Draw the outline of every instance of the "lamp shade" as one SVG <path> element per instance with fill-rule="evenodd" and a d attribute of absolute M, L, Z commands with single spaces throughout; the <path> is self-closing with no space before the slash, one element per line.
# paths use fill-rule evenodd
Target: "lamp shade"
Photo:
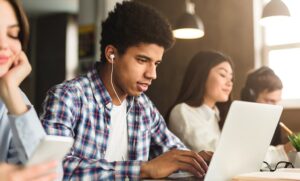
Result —
<path fill-rule="evenodd" d="M 279 22 L 286 18 L 290 17 L 290 13 L 288 8 L 282 0 L 272 0 L 264 7 L 261 21 L 261 24 L 265 25 L 269 22 L 275 22 L 275 21 Z"/>
<path fill-rule="evenodd" d="M 262 18 L 268 17 L 271 16 L 290 16 L 290 13 L 288 7 L 281 1 L 283 0 L 271 0 L 264 8 Z"/>
<path fill-rule="evenodd" d="M 191 39 L 200 38 L 204 36 L 204 28 L 203 23 L 199 17 L 194 14 L 193 14 L 186 12 L 178 19 L 175 28 L 173 31 L 173 33 L 176 38 L 187 39 Z"/>

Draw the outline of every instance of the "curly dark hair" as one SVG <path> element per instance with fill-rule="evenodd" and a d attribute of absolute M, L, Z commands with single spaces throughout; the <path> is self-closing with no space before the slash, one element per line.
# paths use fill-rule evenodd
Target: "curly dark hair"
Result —
<path fill-rule="evenodd" d="M 125 1 L 121 4 L 117 3 L 113 11 L 109 13 L 108 17 L 102 24 L 102 29 L 100 45 L 101 45 L 101 61 L 106 62 L 105 55 L 105 49 L 107 45 L 112 45 L 116 47 L 120 55 L 124 54 L 128 48 L 128 47 L 138 45 L 141 43 L 153 43 L 163 47 L 166 50 L 172 47 L 174 40 L 170 24 L 165 17 L 162 16 L 158 11 L 151 7 L 147 5 L 138 2 L 130 1 Z"/>

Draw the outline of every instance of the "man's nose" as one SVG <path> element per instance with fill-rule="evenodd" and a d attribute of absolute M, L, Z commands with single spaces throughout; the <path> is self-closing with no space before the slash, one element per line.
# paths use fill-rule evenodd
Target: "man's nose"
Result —
<path fill-rule="evenodd" d="M 154 65 L 150 64 L 145 73 L 146 78 L 151 79 L 153 80 L 157 78 L 156 69 L 157 68 L 156 65 Z"/>

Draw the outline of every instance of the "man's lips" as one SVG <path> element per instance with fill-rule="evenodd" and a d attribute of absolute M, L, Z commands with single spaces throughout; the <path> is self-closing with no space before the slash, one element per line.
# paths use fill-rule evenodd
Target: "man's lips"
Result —
<path fill-rule="evenodd" d="M 142 92 L 148 91 L 147 90 L 150 85 L 150 83 L 144 83 L 138 82 L 137 85 L 138 90 Z"/>

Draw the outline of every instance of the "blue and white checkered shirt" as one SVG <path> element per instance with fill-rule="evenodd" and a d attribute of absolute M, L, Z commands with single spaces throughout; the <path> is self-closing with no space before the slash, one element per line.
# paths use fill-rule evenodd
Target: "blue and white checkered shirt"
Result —
<path fill-rule="evenodd" d="M 87 74 L 58 85 L 48 91 L 43 107 L 43 112 L 41 119 L 46 132 L 51 135 L 56 135 L 72 137 L 76 140 L 71 150 L 64 159 L 64 180 L 98 180 L 102 179 L 109 180 L 139 179 L 141 163 L 157 156 L 173 148 L 182 149 L 186 149 L 179 139 L 170 132 L 167 128 L 163 118 L 154 105 L 145 94 L 135 97 L 128 96 L 127 116 L 128 138 L 128 160 L 124 161 L 109 162 L 104 159 L 106 153 L 110 128 L 110 115 L 112 107 L 112 101 L 110 96 L 100 78 L 94 66 Z"/>

